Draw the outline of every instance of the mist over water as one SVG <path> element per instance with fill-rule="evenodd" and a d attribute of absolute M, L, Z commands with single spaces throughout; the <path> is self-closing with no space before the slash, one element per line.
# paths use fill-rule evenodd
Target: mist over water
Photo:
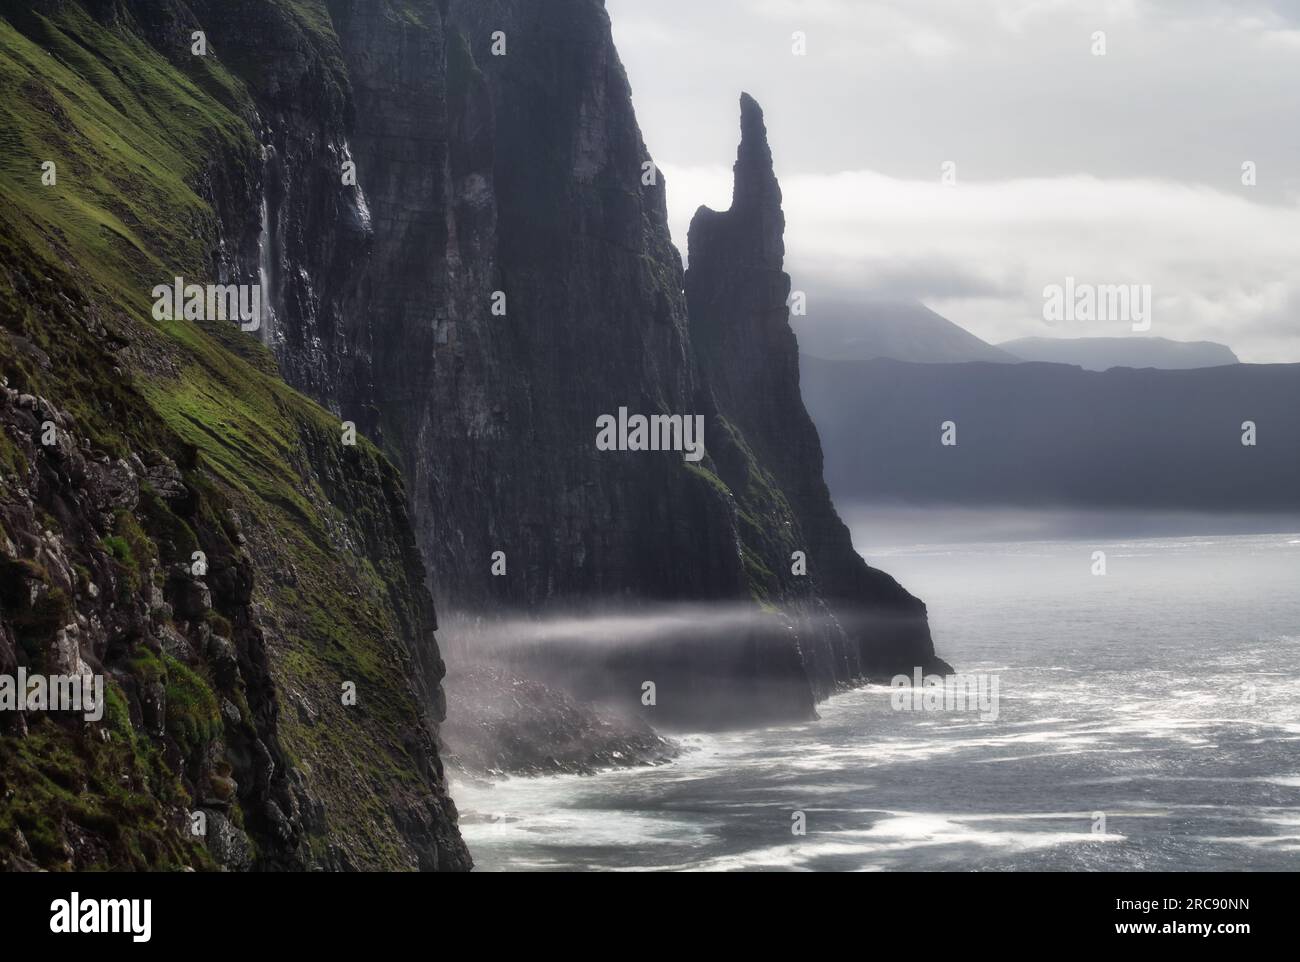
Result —
<path fill-rule="evenodd" d="M 1192 519 L 1192 534 L 1107 534 L 1110 518 L 984 515 L 980 541 L 968 541 L 979 518 L 932 517 L 910 544 L 896 538 L 884 511 L 865 529 L 851 511 L 857 547 L 928 603 L 937 648 L 962 672 L 994 673 L 1001 679 L 1001 711 L 993 723 L 968 713 L 895 712 L 885 687 L 845 693 L 821 705 L 819 721 L 753 731 L 683 737 L 686 754 L 669 765 L 607 773 L 454 785 L 467 839 L 480 868 L 674 868 L 1048 870 L 1119 869 L 1300 869 L 1300 535 L 1300 524 L 1282 533 L 1212 534 L 1223 519 Z M 1092 575 L 1094 551 L 1106 552 L 1107 575 Z M 807 835 L 790 834 L 794 812 L 805 813 Z M 1023 536 L 996 541 L 998 524 Z"/>
<path fill-rule="evenodd" d="M 739 602 L 667 603 L 625 600 L 549 611 L 530 617 L 462 618 L 444 623 L 443 637 L 455 639 L 447 648 L 449 700 L 454 700 L 459 670 L 471 674 L 476 666 L 490 667 L 522 680 L 538 681 L 590 705 L 658 730 L 717 730 L 780 720 L 806 719 L 814 714 L 814 691 L 803 672 L 797 632 L 818 630 L 827 615 L 802 611 L 794 615 Z"/>
<path fill-rule="evenodd" d="M 466 618 L 453 615 L 444 620 L 447 636 L 455 639 L 457 651 L 487 655 L 546 646 L 587 646 L 604 650 L 641 647 L 662 641 L 696 635 L 749 630 L 766 627 L 779 615 L 761 612 L 749 603 L 646 603 L 635 606 L 552 613 L 536 618 Z"/>

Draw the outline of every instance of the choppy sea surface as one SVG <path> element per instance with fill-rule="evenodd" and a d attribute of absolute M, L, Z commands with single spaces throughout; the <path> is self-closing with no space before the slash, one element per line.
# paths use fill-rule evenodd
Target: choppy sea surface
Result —
<path fill-rule="evenodd" d="M 997 720 L 982 720 L 975 712 L 894 710 L 887 687 L 846 692 L 820 705 L 820 721 L 721 735 L 685 735 L 683 757 L 665 766 L 605 773 L 452 785 L 479 870 L 727 870 L 1300 870 L 1300 533 L 875 547 L 865 554 L 927 601 L 937 648 L 961 671 L 998 677 Z M 1094 574 L 1097 551 L 1105 552 L 1106 574 Z"/>

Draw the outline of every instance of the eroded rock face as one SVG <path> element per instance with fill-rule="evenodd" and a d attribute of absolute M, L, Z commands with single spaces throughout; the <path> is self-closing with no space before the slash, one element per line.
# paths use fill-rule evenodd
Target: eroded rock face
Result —
<path fill-rule="evenodd" d="M 299 867 L 302 823 L 279 739 L 275 697 L 258 627 L 251 615 L 252 566 L 220 529 L 206 524 L 178 469 L 171 490 L 155 491 L 141 458 L 112 458 L 86 440 L 75 417 L 43 398 L 28 408 L 18 391 L 0 383 L 0 428 L 10 456 L 0 490 L 0 672 L 102 678 L 110 687 L 99 719 L 73 713 L 0 712 L 0 732 L 15 740 L 0 747 L 0 795 L 13 807 L 16 836 L 0 839 L 0 854 L 36 859 L 41 867 L 90 868 L 204 867 L 204 858 L 191 846 L 204 844 L 216 866 L 234 870 L 251 867 L 252 837 L 257 839 L 263 867 Z M 58 777 L 73 782 L 118 823 L 110 831 L 99 821 L 82 824 L 75 813 L 32 811 L 27 794 L 40 786 L 18 780 L 35 779 L 27 747 L 75 746 L 85 766 L 65 769 Z M 184 831 L 193 812 L 207 811 L 222 832 L 195 836 Z M 176 560 L 201 546 L 208 560 L 201 575 Z M 221 724 L 216 717 L 216 697 L 245 705 Z M 137 739 L 154 741 L 158 754 L 133 759 Z M 54 444 L 39 443 L 44 425 L 54 425 Z M 149 452 L 152 461 L 171 463 L 164 454 Z M 226 817 L 237 807 L 240 824 Z M 259 773 L 253 757 L 268 761 Z"/>

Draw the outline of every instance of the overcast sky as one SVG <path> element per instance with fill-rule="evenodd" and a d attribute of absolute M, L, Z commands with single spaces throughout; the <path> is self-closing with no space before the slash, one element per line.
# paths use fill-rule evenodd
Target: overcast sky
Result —
<path fill-rule="evenodd" d="M 786 200 L 788 269 L 808 298 L 811 320 L 819 298 L 882 297 L 919 300 L 991 342 L 1026 335 L 1078 336 L 1127 333 L 1128 324 L 1043 321 L 1043 288 L 1072 276 L 1081 284 L 1150 284 L 1154 301 L 1152 335 L 1226 342 L 1246 361 L 1300 361 L 1300 0 L 655 0 L 606 0 L 645 138 L 666 179 L 675 240 L 685 256 L 686 225 L 697 206 L 728 207 L 742 89 L 762 103 Z M 807 56 L 792 54 L 793 32 L 806 33 Z M 940 183 L 944 162 L 956 164 L 956 186 Z M 1243 186 L 1242 164 L 1255 163 L 1257 186 Z M 1105 32 L 1106 55 L 1093 55 L 1095 32 Z"/>

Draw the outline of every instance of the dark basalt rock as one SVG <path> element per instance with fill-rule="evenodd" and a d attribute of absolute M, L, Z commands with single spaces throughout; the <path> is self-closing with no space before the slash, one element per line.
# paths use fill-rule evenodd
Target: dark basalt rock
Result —
<path fill-rule="evenodd" d="M 35 444 L 38 432 L 18 393 L 0 382 L 0 436 L 16 446 L 29 470 L 0 478 L 0 674 L 12 675 L 20 665 L 29 672 L 74 675 L 101 673 L 125 695 L 124 714 L 117 717 L 110 699 L 102 725 L 83 724 L 76 716 L 0 712 L 0 734 L 17 740 L 0 746 L 0 798 L 16 805 L 16 822 L 33 819 L 22 794 L 35 786 L 9 782 L 25 775 L 20 740 L 36 737 L 41 745 L 72 744 L 87 758 L 85 773 L 64 773 L 93 797 L 134 739 L 152 738 L 186 794 L 165 792 L 143 783 L 142 772 L 154 759 L 109 775 L 113 788 L 137 793 L 115 827 L 64 816 L 53 839 L 42 829 L 41 866 L 143 868 L 140 853 L 122 850 L 134 835 L 171 866 L 203 861 L 184 846 L 190 810 L 181 806 L 214 784 L 247 785 L 239 794 L 244 822 L 238 826 L 223 818 L 207 837 L 210 856 L 221 868 L 249 869 L 255 838 L 265 867 L 301 867 L 298 820 L 280 815 L 279 803 L 292 806 L 267 663 L 250 616 L 252 572 L 240 591 L 217 578 L 215 593 L 177 564 L 168 578 L 154 552 L 176 556 L 184 552 L 175 543 L 132 526 L 130 540 L 119 536 L 126 511 L 135 510 L 146 475 L 140 458 L 110 460 L 71 429 L 75 419 L 43 400 L 42 416 L 63 427 L 58 445 Z M 248 705 L 250 717 L 237 713 L 221 727 L 186 726 L 190 705 L 169 704 L 169 699 L 212 697 L 197 674 L 181 675 L 177 661 L 198 672 L 212 672 L 214 694 Z M 234 565 L 233 547 L 193 509 L 182 516 L 165 515 L 174 530 L 195 528 L 216 570 Z M 202 639 L 212 634 L 205 617 L 219 611 L 244 623 L 233 642 L 223 640 L 231 662 L 223 672 L 204 658 Z M 247 757 L 254 744 L 271 764 L 259 779 Z M 30 857 L 20 830 L 8 844 Z M 268 830 L 274 811 L 281 829 L 274 837 Z"/>
<path fill-rule="evenodd" d="M 448 764 L 470 777 L 509 775 L 591 774 L 600 769 L 664 763 L 679 754 L 676 746 L 653 731 L 644 721 L 598 710 L 577 702 L 571 695 L 530 678 L 520 678 L 497 666 L 474 666 L 452 673 L 448 680 L 449 696 L 457 708 L 443 729 Z"/>

